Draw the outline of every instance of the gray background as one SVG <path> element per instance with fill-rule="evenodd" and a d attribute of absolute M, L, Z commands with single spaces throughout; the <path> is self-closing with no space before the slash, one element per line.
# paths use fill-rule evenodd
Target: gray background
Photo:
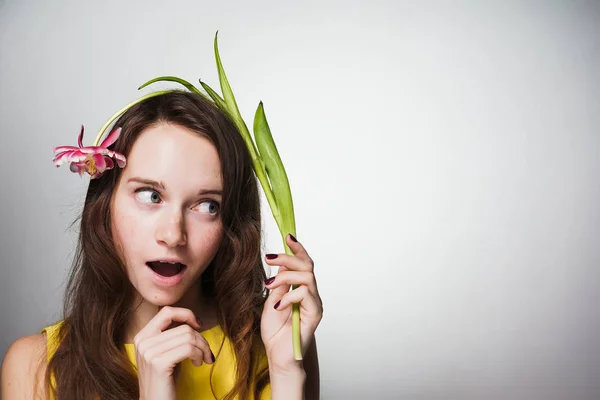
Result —
<path fill-rule="evenodd" d="M 318 330 L 323 399 L 600 399 L 599 235 L 600 231 L 600 171 L 596 157 L 600 148 L 600 4 L 596 1 L 441 2 L 357 1 L 294 2 L 136 1 L 3 1 L 0 5 L 0 161 L 3 195 L 1 199 L 0 359 L 15 338 L 35 332 L 56 320 L 76 232 L 68 227 L 81 207 L 87 179 L 52 166 L 52 146 L 75 144 L 80 123 L 87 127 L 86 145 L 112 113 L 141 94 L 135 89 L 146 80 L 166 73 L 218 86 L 211 40 L 219 29 L 222 59 L 244 115 L 250 121 L 261 99 L 292 183 L 299 235 L 318 265 L 316 272 L 325 307 L 325 317 Z M 281 243 L 265 203 L 266 251 L 281 252 Z M 170 85 L 156 85 L 143 93 Z"/>

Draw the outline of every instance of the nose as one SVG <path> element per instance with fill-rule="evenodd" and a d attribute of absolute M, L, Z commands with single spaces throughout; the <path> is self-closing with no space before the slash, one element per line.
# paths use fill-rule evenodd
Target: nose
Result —
<path fill-rule="evenodd" d="M 187 237 L 185 229 L 184 219 L 181 214 L 181 212 L 165 214 L 159 223 L 156 230 L 156 239 L 159 244 L 171 248 L 177 247 L 185 245 L 187 241 Z"/>

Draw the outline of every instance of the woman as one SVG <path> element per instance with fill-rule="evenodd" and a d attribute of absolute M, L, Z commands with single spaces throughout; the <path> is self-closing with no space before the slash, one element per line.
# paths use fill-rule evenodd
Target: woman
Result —
<path fill-rule="evenodd" d="M 126 111 L 115 125 L 119 127 L 104 141 L 105 155 L 86 165 L 92 175 L 81 217 L 77 251 L 66 294 L 63 319 L 38 334 L 19 338 L 8 350 L 2 367 L 2 394 L 4 399 L 82 399 L 269 399 L 319 398 L 318 366 L 314 333 L 322 317 L 322 306 L 313 272 L 313 262 L 303 246 L 290 234 L 285 240 L 295 255 L 266 254 L 265 263 L 280 266 L 278 276 L 266 280 L 261 254 L 261 225 L 258 187 L 248 151 L 237 129 L 225 114 L 197 94 L 174 91 L 144 100 Z M 291 311 L 293 302 L 300 303 L 303 361 L 294 361 L 291 343 Z M 289 292 L 291 283 L 300 286 Z M 80 164 L 70 165 L 75 172 Z"/>

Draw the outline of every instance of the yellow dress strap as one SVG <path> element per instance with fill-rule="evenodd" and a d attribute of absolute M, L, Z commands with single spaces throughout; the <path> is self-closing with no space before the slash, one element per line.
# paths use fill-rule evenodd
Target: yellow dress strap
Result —
<path fill-rule="evenodd" d="M 58 348 L 59 344 L 59 330 L 62 325 L 63 321 L 59 321 L 59 322 L 53 325 L 42 328 L 41 333 L 46 333 L 46 341 L 47 361 L 49 362 L 52 357 L 55 353 Z M 56 388 L 56 382 L 53 373 L 50 378 L 51 388 Z M 52 389 L 49 394 L 50 400 L 54 400 Z"/>

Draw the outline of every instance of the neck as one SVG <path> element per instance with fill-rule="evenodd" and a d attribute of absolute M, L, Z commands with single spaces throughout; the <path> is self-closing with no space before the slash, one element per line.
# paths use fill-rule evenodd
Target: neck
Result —
<path fill-rule="evenodd" d="M 215 307 L 211 302 L 202 295 L 199 285 L 193 285 L 180 300 L 170 306 L 190 309 L 198 318 L 201 322 L 202 330 L 208 329 L 218 324 Z M 136 292 L 135 299 L 133 303 L 133 315 L 128 324 L 125 343 L 133 343 L 133 339 L 137 334 L 158 312 L 163 307 L 150 303 Z M 181 325 L 178 323 L 173 326 Z"/>

